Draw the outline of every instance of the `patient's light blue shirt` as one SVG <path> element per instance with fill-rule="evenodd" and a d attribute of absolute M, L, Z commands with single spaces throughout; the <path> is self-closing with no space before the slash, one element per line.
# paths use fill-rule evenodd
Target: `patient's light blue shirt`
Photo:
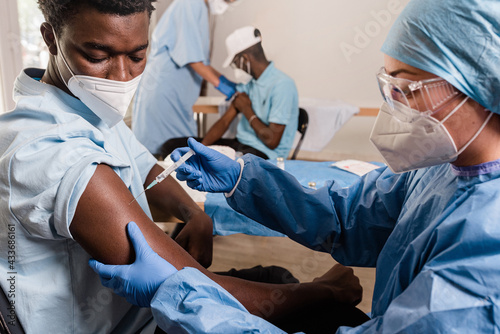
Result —
<path fill-rule="evenodd" d="M 287 157 L 293 144 L 298 125 L 298 94 L 297 89 L 293 80 L 275 67 L 272 61 L 257 80 L 252 79 L 247 85 L 237 85 L 238 91 L 248 94 L 252 103 L 252 108 L 259 119 L 268 126 L 271 123 L 286 125 L 285 129 L 278 147 L 273 150 L 266 146 L 258 137 L 246 118 L 242 117 L 237 127 L 237 138 L 239 142 L 250 146 L 266 154 L 270 160 L 279 157 Z"/>
<path fill-rule="evenodd" d="M 41 83 L 34 79 L 42 76 L 45 70 L 27 69 L 20 74 L 15 83 L 16 109 L 0 116 L 0 284 L 4 291 L 12 290 L 7 278 L 15 276 L 15 295 L 12 299 L 19 319 L 27 333 L 134 333 L 151 320 L 151 311 L 132 306 L 101 284 L 99 278 L 88 265 L 89 256 L 73 238 L 69 230 L 78 202 L 98 164 L 106 164 L 111 167 L 135 196 L 142 190 L 147 175 L 156 162 L 153 156 L 141 145 L 123 122 L 110 129 L 79 100 L 67 94 L 54 86 Z M 140 197 L 138 201 L 145 212 L 151 216 L 146 200 Z M 8 249 L 9 240 L 15 240 L 14 249 Z M 15 237 L 9 238 L 9 230 Z"/>
<path fill-rule="evenodd" d="M 209 30 L 207 6 L 203 0 L 175 0 L 163 15 L 153 33 L 151 48 L 147 64 L 133 103 L 133 130 L 138 139 L 153 153 L 159 153 L 161 145 L 170 138 L 195 136 L 198 131 L 193 116 L 192 108 L 200 93 L 202 78 L 187 64 L 199 62 L 209 65 Z"/>

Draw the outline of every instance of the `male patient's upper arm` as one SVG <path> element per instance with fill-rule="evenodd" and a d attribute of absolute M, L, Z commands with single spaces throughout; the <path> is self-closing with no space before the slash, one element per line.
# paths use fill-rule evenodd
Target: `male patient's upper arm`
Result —
<path fill-rule="evenodd" d="M 186 252 L 158 227 L 151 220 L 144 212 L 137 202 L 129 203 L 133 200 L 133 196 L 123 182 L 108 165 L 98 165 L 94 174 L 88 184 L 77 205 L 75 215 L 70 226 L 70 231 L 74 239 L 94 258 L 104 263 L 111 264 L 124 264 L 133 262 L 134 253 L 126 233 L 126 225 L 131 221 L 135 221 L 141 230 L 152 249 L 172 264 L 179 269 L 188 266 L 202 269 L 200 265 Z"/>

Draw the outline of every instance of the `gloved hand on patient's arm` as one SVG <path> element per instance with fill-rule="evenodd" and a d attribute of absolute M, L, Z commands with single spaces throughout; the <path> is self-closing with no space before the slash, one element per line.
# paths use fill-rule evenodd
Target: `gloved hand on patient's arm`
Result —
<path fill-rule="evenodd" d="M 233 82 L 227 79 L 225 76 L 221 75 L 219 78 L 219 85 L 215 88 L 225 95 L 227 96 L 226 101 L 228 101 L 236 92 L 236 83 Z"/>
<path fill-rule="evenodd" d="M 168 277 L 177 272 L 177 269 L 151 249 L 135 222 L 130 222 L 127 226 L 127 231 L 135 251 L 135 262 L 129 265 L 105 265 L 93 259 L 88 260 L 90 267 L 100 276 L 102 285 L 112 289 L 116 294 L 126 298 L 127 302 L 143 307 L 150 307 L 151 301 L 159 287 Z"/>
<path fill-rule="evenodd" d="M 176 170 L 176 177 L 181 181 L 187 181 L 187 185 L 192 188 L 200 191 L 209 192 L 230 192 L 235 186 L 241 171 L 241 167 L 239 163 L 220 153 L 203 145 L 192 138 L 188 138 L 188 147 L 178 148 L 172 152 L 171 157 L 174 162 L 178 161 L 182 155 L 189 151 L 190 147 L 196 153 Z"/>

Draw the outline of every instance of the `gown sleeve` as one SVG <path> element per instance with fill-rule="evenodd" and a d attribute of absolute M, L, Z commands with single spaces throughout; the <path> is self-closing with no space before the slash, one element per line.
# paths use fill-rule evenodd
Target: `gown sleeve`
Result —
<path fill-rule="evenodd" d="M 290 174 L 266 161 L 250 155 L 243 156 L 244 166 L 241 180 L 232 196 L 226 200 L 232 208 L 267 227 L 284 234 L 307 247 L 318 251 L 329 252 L 336 260 L 345 265 L 374 267 L 379 254 L 395 225 L 406 195 L 406 174 L 395 174 L 386 168 L 380 168 L 369 173 L 350 186 L 344 187 L 332 179 L 326 187 L 315 190 L 304 187 Z"/>
<path fill-rule="evenodd" d="M 432 228 L 426 229 L 406 250 L 400 264 L 407 267 L 400 275 L 398 281 L 411 281 L 404 291 L 392 300 L 383 314 L 355 328 L 341 328 L 340 333 L 450 333 L 454 332 L 467 333 L 488 333 L 497 331 L 500 321 L 498 310 L 500 303 L 499 263 L 500 259 L 500 229 L 497 218 L 500 205 L 500 197 L 491 195 L 498 194 L 498 183 L 487 185 L 480 185 L 460 194 L 433 224 Z"/>
<path fill-rule="evenodd" d="M 151 305 L 153 315 L 160 328 L 169 333 L 198 333 L 215 334 L 262 333 L 285 334 L 285 332 L 261 318 L 251 314 L 231 295 L 219 285 L 194 268 L 186 268 L 170 276 L 160 287 L 153 299 Z"/>

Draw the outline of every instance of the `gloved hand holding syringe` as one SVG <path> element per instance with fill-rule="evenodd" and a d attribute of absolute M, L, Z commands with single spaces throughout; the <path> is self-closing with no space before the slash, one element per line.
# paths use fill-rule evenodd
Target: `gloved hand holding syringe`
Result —
<path fill-rule="evenodd" d="M 129 204 L 129 205 L 135 201 L 140 196 L 146 191 L 150 189 L 161 182 L 166 178 L 193 155 L 196 153 L 191 149 L 186 153 L 176 162 L 172 165 L 170 166 L 157 176 L 154 181 L 145 188 L 143 192 L 142 192 L 132 200 Z"/>

